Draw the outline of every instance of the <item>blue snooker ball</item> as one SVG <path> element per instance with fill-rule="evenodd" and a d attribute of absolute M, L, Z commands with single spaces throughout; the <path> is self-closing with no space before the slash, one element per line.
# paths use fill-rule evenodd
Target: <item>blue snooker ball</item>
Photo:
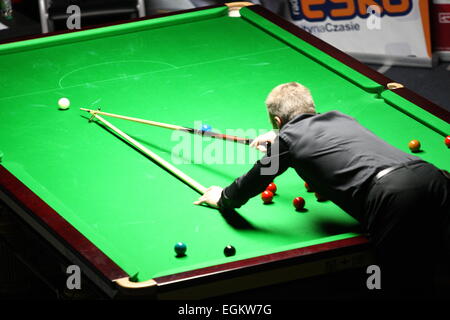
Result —
<path fill-rule="evenodd" d="M 202 124 L 201 130 L 204 131 L 208 131 L 208 132 L 212 130 L 212 127 L 210 125 L 206 124 L 204 124 L 203 126 Z"/>
<path fill-rule="evenodd" d="M 177 255 L 178 256 L 184 256 L 186 252 L 187 248 L 186 244 L 182 243 L 183 242 L 179 242 L 177 243 L 176 243 L 174 248 Z"/>

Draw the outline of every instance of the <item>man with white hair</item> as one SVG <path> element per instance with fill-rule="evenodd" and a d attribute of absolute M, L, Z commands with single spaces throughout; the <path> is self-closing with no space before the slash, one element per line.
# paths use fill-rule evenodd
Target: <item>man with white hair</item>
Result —
<path fill-rule="evenodd" d="M 211 187 L 194 204 L 204 203 L 223 209 L 238 208 L 246 203 L 250 198 L 260 194 L 275 177 L 292 167 L 313 190 L 336 204 L 360 222 L 364 230 L 372 241 L 386 274 L 392 283 L 397 283 L 397 287 L 424 287 L 418 281 L 427 271 L 431 263 L 423 254 L 429 253 L 439 239 L 448 245 L 450 238 L 449 222 L 450 218 L 450 180 L 445 172 L 415 156 L 404 152 L 390 145 L 362 126 L 354 119 L 338 111 L 331 111 L 320 114 L 316 113 L 313 99 L 308 89 L 300 84 L 293 82 L 276 86 L 268 96 L 266 103 L 271 123 L 279 132 L 272 131 L 255 139 L 251 146 L 264 150 L 265 143 L 272 142 L 271 153 L 255 163 L 252 169 L 224 189 L 216 186 Z M 279 168 L 271 174 L 264 174 L 264 169 L 275 162 Z"/>

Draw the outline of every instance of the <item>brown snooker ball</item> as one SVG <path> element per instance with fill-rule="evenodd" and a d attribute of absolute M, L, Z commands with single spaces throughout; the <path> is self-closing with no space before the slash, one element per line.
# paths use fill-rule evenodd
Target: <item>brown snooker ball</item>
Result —
<path fill-rule="evenodd" d="M 408 145 L 409 149 L 413 152 L 418 152 L 420 149 L 421 145 L 419 141 L 417 140 L 411 140 Z"/>

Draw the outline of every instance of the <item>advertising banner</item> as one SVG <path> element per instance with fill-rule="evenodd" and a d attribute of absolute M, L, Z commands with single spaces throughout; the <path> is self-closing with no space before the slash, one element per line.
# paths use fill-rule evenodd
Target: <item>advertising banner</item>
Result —
<path fill-rule="evenodd" d="M 262 4 L 309 32 L 364 62 L 397 65 L 422 66 L 431 66 L 433 61 L 430 31 L 430 10 L 428 0 L 274 0 L 270 1 L 254 1 Z"/>

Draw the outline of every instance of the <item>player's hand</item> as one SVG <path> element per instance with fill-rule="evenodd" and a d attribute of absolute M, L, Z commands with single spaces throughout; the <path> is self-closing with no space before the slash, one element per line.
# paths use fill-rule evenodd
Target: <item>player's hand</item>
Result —
<path fill-rule="evenodd" d="M 216 186 L 210 186 L 206 191 L 198 200 L 193 203 L 197 205 L 206 204 L 212 207 L 217 208 L 218 208 L 218 203 L 221 197 L 222 192 L 223 188 Z"/>
<path fill-rule="evenodd" d="M 266 145 L 269 141 L 272 145 L 277 135 L 277 133 L 273 130 L 272 130 L 255 138 L 250 145 L 250 147 L 253 147 L 257 149 L 262 152 L 266 153 L 267 151 Z"/>

